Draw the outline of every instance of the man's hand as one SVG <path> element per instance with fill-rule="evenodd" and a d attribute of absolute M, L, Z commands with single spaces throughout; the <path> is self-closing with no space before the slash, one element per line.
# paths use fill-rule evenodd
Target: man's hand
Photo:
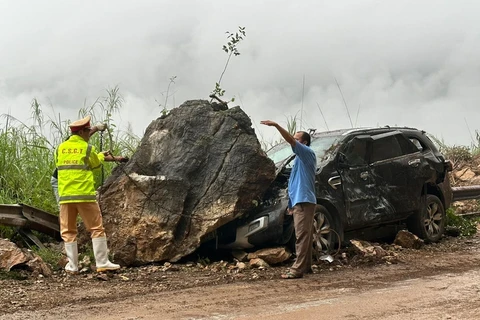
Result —
<path fill-rule="evenodd" d="M 270 120 L 266 120 L 259 122 L 264 125 L 271 126 L 275 127 L 280 133 L 285 140 L 293 147 L 295 146 L 296 142 L 296 141 L 292 135 L 286 130 L 275 122 Z"/>
<path fill-rule="evenodd" d="M 125 163 L 129 161 L 129 158 L 127 157 L 119 156 L 115 156 L 109 151 L 102 151 L 102 152 L 104 155 L 104 161 L 117 162 L 121 163 Z"/>
<path fill-rule="evenodd" d="M 264 125 L 271 126 L 275 126 L 279 125 L 275 122 L 270 120 L 266 120 L 259 122 Z"/>
<path fill-rule="evenodd" d="M 96 124 L 95 127 L 97 130 L 98 131 L 105 131 L 107 128 L 107 124 L 105 123 L 98 123 L 100 124 Z"/>

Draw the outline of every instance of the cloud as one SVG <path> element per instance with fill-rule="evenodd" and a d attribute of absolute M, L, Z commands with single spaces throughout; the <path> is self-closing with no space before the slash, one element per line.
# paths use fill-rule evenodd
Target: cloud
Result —
<path fill-rule="evenodd" d="M 227 56 L 221 49 L 226 40 L 225 31 L 235 32 L 238 26 L 246 27 L 247 36 L 239 46 L 241 55 L 231 59 L 222 82 L 227 99 L 233 97 L 250 116 L 258 135 L 264 139 L 275 139 L 279 136 L 274 130 L 258 125 L 259 121 L 268 118 L 286 124 L 288 118 L 297 115 L 304 127 L 326 129 L 325 120 L 330 129 L 350 127 L 351 123 L 362 126 L 393 125 L 417 127 L 426 130 L 452 144 L 470 144 L 473 131 L 479 128 L 474 120 L 480 118 L 480 59 L 480 21 L 476 18 L 480 3 L 472 1 L 315 1 L 211 1 L 207 3 L 196 1 L 81 1 L 63 1 L 33 2 L 32 1 L 0 2 L 0 68 L 0 113 L 10 113 L 19 118 L 28 118 L 31 99 L 36 98 L 44 105 L 50 105 L 67 117 L 75 118 L 79 108 L 105 94 L 106 89 L 118 85 L 126 101 L 118 122 L 132 124 L 138 134 L 142 134 L 146 126 L 159 115 L 171 77 L 176 76 L 175 83 L 170 83 L 168 106 L 178 105 L 185 100 L 207 98 L 225 66 Z M 347 112 L 335 80 L 339 84 L 348 107 Z"/>

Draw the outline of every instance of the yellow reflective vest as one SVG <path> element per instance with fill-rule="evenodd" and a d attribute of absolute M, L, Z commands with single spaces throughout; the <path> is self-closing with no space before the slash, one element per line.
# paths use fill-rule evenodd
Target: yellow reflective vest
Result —
<path fill-rule="evenodd" d="M 59 204 L 79 202 L 96 202 L 96 194 L 93 170 L 100 167 L 104 160 L 104 154 L 96 152 L 94 146 L 88 144 L 83 138 L 78 135 L 72 135 L 68 140 L 59 145 L 55 154 L 56 164 L 58 171 L 58 178 Z"/>

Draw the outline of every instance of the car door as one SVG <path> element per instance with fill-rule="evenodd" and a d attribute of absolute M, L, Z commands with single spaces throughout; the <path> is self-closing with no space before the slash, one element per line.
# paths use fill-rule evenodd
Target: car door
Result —
<path fill-rule="evenodd" d="M 424 172 L 428 164 L 418 148 L 399 131 L 395 131 L 372 136 L 372 139 L 369 159 L 371 172 L 376 185 L 381 205 L 384 206 L 381 221 L 386 222 L 404 219 L 413 211 L 420 206 L 422 188 L 423 188 L 425 176 Z"/>
<path fill-rule="evenodd" d="M 339 164 L 339 170 L 344 198 L 347 218 L 347 228 L 353 229 L 374 224 L 380 221 L 383 214 L 383 207 L 379 206 L 379 195 L 370 166 L 368 164 L 368 150 L 371 143 L 371 137 L 367 135 L 363 135 L 354 138 L 348 142 L 340 153 Z"/>

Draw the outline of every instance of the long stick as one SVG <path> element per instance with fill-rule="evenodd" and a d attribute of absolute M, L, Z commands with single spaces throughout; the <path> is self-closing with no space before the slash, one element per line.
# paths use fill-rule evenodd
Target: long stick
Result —
<path fill-rule="evenodd" d="M 352 128 L 354 127 L 352 121 L 347 104 L 346 103 L 345 99 L 340 87 L 336 78 L 334 78 L 341 95 L 342 98 L 346 109 L 349 120 Z"/>
<path fill-rule="evenodd" d="M 355 127 L 357 127 L 357 123 L 360 109 L 361 108 L 361 104 L 359 104 L 359 106 L 357 110 L 356 118 L 355 123 Z"/>
<path fill-rule="evenodd" d="M 305 80 L 305 75 L 303 75 L 302 89 L 302 93 L 301 108 L 300 126 L 300 130 L 302 128 L 303 124 L 303 106 L 304 96 Z"/>
<path fill-rule="evenodd" d="M 103 151 L 103 131 L 100 131 L 100 150 Z M 102 163 L 101 170 L 101 185 L 103 185 L 104 181 L 104 168 Z"/>
<path fill-rule="evenodd" d="M 329 128 L 326 120 L 322 111 L 318 102 L 317 101 L 317 105 L 319 110 L 321 114 L 327 129 L 328 132 L 329 130 Z"/>
<path fill-rule="evenodd" d="M 466 118 L 464 116 L 464 120 L 466 124 L 467 128 L 468 131 L 471 138 L 473 145 L 475 142 L 473 136 L 468 125 Z"/>

